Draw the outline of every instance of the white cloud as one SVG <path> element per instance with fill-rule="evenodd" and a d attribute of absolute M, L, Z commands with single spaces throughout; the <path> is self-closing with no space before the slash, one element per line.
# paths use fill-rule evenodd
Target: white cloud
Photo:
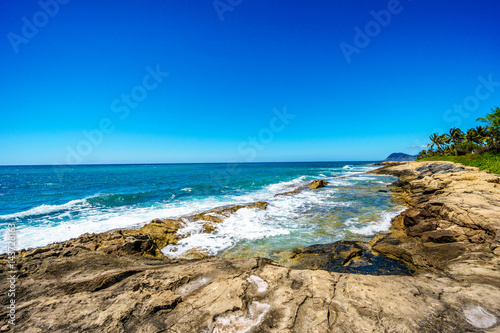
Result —
<path fill-rule="evenodd" d="M 426 148 L 428 146 L 426 145 L 408 145 L 407 148 L 416 149 Z"/>

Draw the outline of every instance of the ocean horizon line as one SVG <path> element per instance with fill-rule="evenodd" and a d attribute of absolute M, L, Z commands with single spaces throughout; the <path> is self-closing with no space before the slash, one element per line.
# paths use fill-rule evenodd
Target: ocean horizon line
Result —
<path fill-rule="evenodd" d="M 349 163 L 351 162 L 358 163 L 362 162 L 371 163 L 384 161 L 384 158 L 379 160 L 335 160 L 313 161 L 273 161 L 251 162 L 184 162 L 146 163 L 99 163 L 77 164 L 0 164 L 0 167 L 70 167 L 93 166 L 113 166 L 152 165 L 194 165 L 217 164 L 243 164 L 247 165 L 256 164 L 274 164 L 297 163 Z"/>

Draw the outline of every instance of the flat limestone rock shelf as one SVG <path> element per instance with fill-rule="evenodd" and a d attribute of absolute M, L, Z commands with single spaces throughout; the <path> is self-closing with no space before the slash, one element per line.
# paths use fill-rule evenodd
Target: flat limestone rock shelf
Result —
<path fill-rule="evenodd" d="M 175 243 L 176 220 L 155 220 L 150 228 L 82 236 L 69 241 L 18 253 L 16 260 L 16 332 L 305 332 L 499 332 L 500 304 L 500 231 L 500 182 L 498 176 L 453 164 L 430 166 L 438 163 L 409 162 L 380 168 L 376 171 L 401 177 L 394 185 L 410 208 L 394 219 L 390 234 L 378 236 L 368 243 L 338 243 L 335 248 L 318 246 L 295 251 L 304 259 L 295 264 L 317 269 L 338 262 L 337 267 L 356 267 L 356 259 L 377 265 L 370 255 L 381 255 L 401 262 L 414 270 L 413 275 L 379 275 L 355 274 L 333 270 L 281 267 L 269 259 L 249 258 L 208 258 L 197 260 L 165 258 L 158 249 L 158 241 Z M 0 332 L 12 329 L 7 322 L 8 284 L 4 282 L 1 287 Z M 242 207 L 231 206 L 208 215 L 213 216 L 229 214 Z M 3 254 L 0 261 L 6 267 L 9 259 Z M 254 203 L 256 209 L 265 209 L 265 203 Z M 5 282 L 9 274 L 4 269 L 0 277 Z"/>

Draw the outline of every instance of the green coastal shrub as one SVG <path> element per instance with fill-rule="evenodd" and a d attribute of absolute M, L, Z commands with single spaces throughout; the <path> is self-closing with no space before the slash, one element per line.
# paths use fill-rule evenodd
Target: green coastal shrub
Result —
<path fill-rule="evenodd" d="M 478 126 L 469 129 L 465 132 L 458 128 L 454 127 L 450 129 L 448 133 L 441 134 L 435 133 L 429 136 L 430 143 L 426 146 L 430 148 L 422 150 L 418 155 L 418 158 L 424 158 L 442 156 L 461 156 L 469 154 L 473 154 L 480 155 L 486 152 L 497 153 L 500 151 L 500 107 L 495 107 L 484 117 L 478 118 L 477 121 L 485 124 L 485 126 Z"/>
<path fill-rule="evenodd" d="M 460 163 L 469 166 L 474 166 L 492 173 L 500 174 L 500 107 L 495 107 L 485 116 L 476 120 L 486 125 L 471 128 L 464 132 L 460 129 L 455 127 L 450 129 L 448 133 L 441 134 L 437 133 L 432 134 L 429 138 L 431 142 L 428 145 L 429 148 L 421 151 L 418 155 L 418 160 L 425 161 L 450 161 Z"/>
<path fill-rule="evenodd" d="M 459 156 L 439 156 L 425 157 L 418 160 L 423 161 L 449 161 L 463 164 L 464 165 L 477 167 L 482 170 L 485 170 L 491 173 L 500 174 L 500 154 L 489 153 L 485 153 L 481 155 L 475 154 L 471 154 Z"/>

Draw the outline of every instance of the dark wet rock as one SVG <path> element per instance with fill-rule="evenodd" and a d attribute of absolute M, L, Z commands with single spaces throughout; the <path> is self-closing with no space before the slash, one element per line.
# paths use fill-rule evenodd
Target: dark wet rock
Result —
<path fill-rule="evenodd" d="M 410 208 L 392 220 L 391 233 L 374 237 L 369 243 L 345 241 L 290 251 L 290 261 L 299 268 L 282 267 L 268 259 L 256 258 L 231 259 L 207 258 L 203 251 L 190 251 L 191 260 L 165 258 L 160 251 L 160 245 L 177 241 L 177 230 L 187 221 L 196 221 L 210 229 L 226 217 L 242 208 L 265 209 L 267 203 L 227 206 L 177 219 L 158 219 L 138 229 L 84 235 L 72 240 L 18 253 L 15 262 L 18 279 L 16 283 L 16 331 L 33 333 L 52 332 L 183 332 L 352 332 L 497 332 L 500 324 L 500 218 L 498 176 L 468 168 L 458 172 L 459 166 L 431 167 L 415 170 L 431 163 L 413 162 L 381 167 L 377 172 L 398 175 L 408 183 L 402 196 Z M 0 331 L 8 331 L 9 283 L 0 284 Z M 5 268 L 10 262 L 6 255 L 1 255 L 0 262 Z M 0 279 L 7 282 L 8 270 L 0 271 Z M 415 270 L 411 276 L 406 275 L 408 267 Z M 419 178 L 421 171 L 430 175 Z"/>
<path fill-rule="evenodd" d="M 432 231 L 428 231 L 421 234 L 421 238 L 423 242 L 445 243 L 450 243 L 458 241 L 459 234 L 456 232 L 452 230 L 430 230 Z"/>
<path fill-rule="evenodd" d="M 315 245 L 302 249 L 293 249 L 292 267 L 299 269 L 320 269 L 332 272 L 365 274 L 380 275 L 411 275 L 412 270 L 395 260 L 375 254 L 371 250 L 369 244 L 364 242 L 346 241 L 341 241 L 330 244 Z"/>
<path fill-rule="evenodd" d="M 407 228 L 406 231 L 407 235 L 411 237 L 421 236 L 425 232 L 432 231 L 436 229 L 436 223 L 432 221 L 424 221 L 420 223 Z"/>
<path fill-rule="evenodd" d="M 407 227 L 412 227 L 420 223 L 425 217 L 420 210 L 413 209 L 409 209 L 405 212 L 403 222 L 404 220 L 404 226 Z"/>
<path fill-rule="evenodd" d="M 405 187 L 409 185 L 409 182 L 407 181 L 398 179 L 398 180 L 393 182 L 393 183 L 390 184 L 390 186 L 399 187 Z"/>

